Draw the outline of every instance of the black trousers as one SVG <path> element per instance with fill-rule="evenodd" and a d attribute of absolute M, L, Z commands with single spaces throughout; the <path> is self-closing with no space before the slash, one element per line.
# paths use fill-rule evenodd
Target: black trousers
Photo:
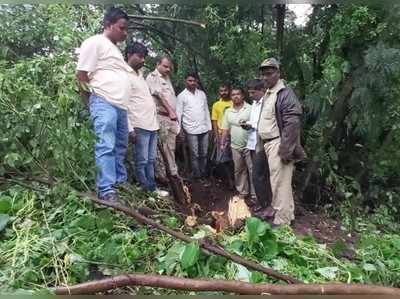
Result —
<path fill-rule="evenodd" d="M 259 150 L 255 151 L 252 151 L 253 169 L 252 177 L 256 195 L 259 203 L 261 207 L 265 208 L 271 205 L 272 197 L 272 191 L 270 181 L 270 174 L 268 162 L 266 155 L 264 150 Z"/>

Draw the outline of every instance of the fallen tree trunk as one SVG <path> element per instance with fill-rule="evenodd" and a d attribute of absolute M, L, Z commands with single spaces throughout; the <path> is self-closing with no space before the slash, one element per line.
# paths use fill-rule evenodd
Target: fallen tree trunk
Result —
<path fill-rule="evenodd" d="M 235 281 L 231 281 L 216 279 L 192 279 L 158 275 L 154 275 L 138 274 L 134 273 L 79 284 L 72 286 L 54 288 L 52 291 L 57 295 L 75 295 L 92 294 L 120 287 L 129 286 L 147 286 L 178 290 L 199 291 L 217 291 L 240 294 L 256 295 L 261 294 L 286 295 L 395 295 L 400 296 L 400 289 L 371 285 L 349 284 L 305 284 L 287 285 L 257 284 Z"/>
<path fill-rule="evenodd" d="M 244 259 L 236 254 L 230 253 L 218 246 L 213 245 L 203 240 L 195 240 L 184 234 L 173 230 L 144 216 L 132 208 L 120 205 L 120 204 L 112 202 L 100 200 L 93 194 L 82 194 L 85 196 L 89 196 L 94 202 L 114 209 L 122 212 L 132 217 L 139 222 L 159 229 L 177 238 L 186 242 L 198 242 L 200 247 L 214 254 L 222 256 L 246 267 L 263 273 L 267 275 L 276 279 L 284 281 L 288 283 L 302 283 L 302 282 L 294 278 L 284 274 L 277 272 L 270 268 L 268 268 L 257 263 Z"/>

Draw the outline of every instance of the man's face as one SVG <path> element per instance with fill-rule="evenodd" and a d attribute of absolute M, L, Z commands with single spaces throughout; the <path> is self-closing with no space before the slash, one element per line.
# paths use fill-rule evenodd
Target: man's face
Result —
<path fill-rule="evenodd" d="M 234 105 L 239 105 L 243 103 L 243 95 L 241 90 L 239 89 L 232 89 L 231 94 L 231 98 L 233 102 Z"/>
<path fill-rule="evenodd" d="M 145 59 L 145 55 L 137 53 L 133 53 L 135 54 L 128 54 L 128 64 L 136 71 L 137 71 L 143 67 Z"/>
<path fill-rule="evenodd" d="M 172 64 L 169 60 L 164 58 L 156 67 L 158 71 L 159 71 L 162 76 L 169 76 L 171 72 L 172 66 Z"/>
<path fill-rule="evenodd" d="M 224 86 L 220 86 L 219 89 L 219 94 L 220 98 L 225 99 L 227 99 L 229 96 L 229 91 L 228 87 Z"/>
<path fill-rule="evenodd" d="M 187 89 L 192 91 L 196 89 L 197 87 L 197 79 L 191 76 L 188 76 L 185 81 L 186 87 Z"/>
<path fill-rule="evenodd" d="M 273 88 L 276 84 L 280 78 L 280 71 L 277 69 L 273 67 L 266 67 L 261 69 L 261 79 L 264 80 L 266 88 Z"/>
<path fill-rule="evenodd" d="M 264 90 L 249 89 L 248 91 L 249 95 L 249 98 L 253 101 L 254 101 L 258 102 L 263 96 L 265 92 Z"/>
<path fill-rule="evenodd" d="M 121 18 L 115 23 L 110 25 L 105 29 L 109 31 L 109 37 L 116 43 L 124 41 L 127 37 L 128 22 L 125 18 Z"/>

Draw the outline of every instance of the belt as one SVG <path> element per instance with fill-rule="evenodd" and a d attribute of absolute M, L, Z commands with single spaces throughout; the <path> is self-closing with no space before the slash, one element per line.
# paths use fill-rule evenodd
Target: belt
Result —
<path fill-rule="evenodd" d="M 274 140 L 279 138 L 281 136 L 275 136 L 277 137 L 270 138 L 262 139 L 263 144 L 267 143 Z"/>
<path fill-rule="evenodd" d="M 156 112 L 158 113 L 158 115 L 169 117 L 169 113 L 161 111 Z"/>

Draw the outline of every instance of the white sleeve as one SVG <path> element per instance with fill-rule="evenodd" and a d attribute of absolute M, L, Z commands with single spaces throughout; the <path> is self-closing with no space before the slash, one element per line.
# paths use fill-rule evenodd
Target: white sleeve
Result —
<path fill-rule="evenodd" d="M 182 123 L 183 110 L 184 104 L 184 96 L 182 92 L 178 95 L 177 99 L 176 108 L 176 113 L 178 122 L 178 126 L 181 127 Z"/>
<path fill-rule="evenodd" d="M 99 47 L 101 46 L 97 39 L 93 38 L 89 38 L 83 42 L 79 50 L 79 57 L 77 66 L 77 70 L 80 71 L 92 72 L 96 70 L 96 68 L 99 56 Z"/>
<path fill-rule="evenodd" d="M 206 118 L 205 119 L 207 123 L 206 122 L 207 126 L 209 132 L 210 131 L 212 130 L 212 126 L 211 122 L 209 109 L 208 104 L 207 97 L 205 93 L 203 91 L 204 101 L 204 105 L 205 109 L 204 113 L 206 114 Z"/>

